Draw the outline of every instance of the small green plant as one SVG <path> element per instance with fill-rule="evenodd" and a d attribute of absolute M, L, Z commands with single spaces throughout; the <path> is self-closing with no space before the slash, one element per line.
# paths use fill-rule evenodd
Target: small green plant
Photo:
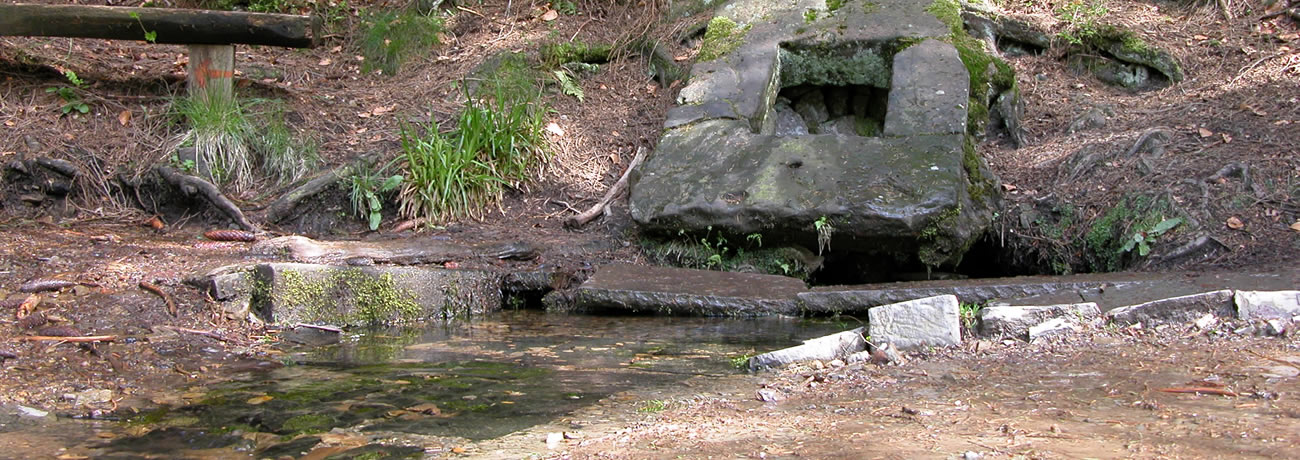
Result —
<path fill-rule="evenodd" d="M 1064 23 L 1064 30 L 1058 33 L 1058 37 L 1074 45 L 1081 45 L 1088 39 L 1097 35 L 1100 30 L 1100 20 L 1110 12 L 1102 0 L 1070 0 L 1056 10 L 1057 19 Z"/>
<path fill-rule="evenodd" d="M 804 22 L 810 24 L 814 22 L 818 18 L 818 14 L 817 10 L 813 9 L 807 9 L 803 15 Z"/>
<path fill-rule="evenodd" d="M 825 0 L 825 6 L 829 12 L 834 12 L 846 5 L 847 0 Z"/>
<path fill-rule="evenodd" d="M 577 98 L 580 103 L 584 101 L 585 95 L 580 85 L 576 84 L 576 77 L 571 75 L 567 68 L 553 71 L 553 74 L 560 85 L 562 93 Z"/>
<path fill-rule="evenodd" d="M 982 303 L 963 302 L 959 304 L 959 317 L 964 329 L 970 330 L 974 328 L 978 318 L 978 314 L 986 305 Z"/>
<path fill-rule="evenodd" d="M 196 162 L 192 159 L 186 159 L 182 160 L 179 155 L 174 153 L 170 158 L 170 163 L 176 168 L 185 173 L 190 174 L 194 173 L 196 170 Z"/>
<path fill-rule="evenodd" d="M 544 138 L 542 134 L 543 111 L 536 108 L 537 90 L 515 94 L 498 85 L 492 98 L 468 97 L 468 102 L 459 115 L 456 128 L 449 133 L 441 133 L 436 123 L 430 123 L 423 136 L 411 127 L 403 127 L 401 132 L 402 160 L 407 178 L 399 193 L 400 213 L 409 218 L 426 218 L 432 221 L 444 221 L 461 217 L 480 218 L 485 207 L 499 203 L 506 187 L 517 187 L 528 179 L 528 173 L 545 159 Z"/>
<path fill-rule="evenodd" d="M 1120 252 L 1125 253 L 1131 252 L 1136 247 L 1138 251 L 1138 255 L 1144 257 L 1148 255 L 1150 251 L 1150 245 L 1160 236 L 1182 223 L 1182 218 L 1170 218 L 1163 220 L 1146 231 L 1138 231 L 1121 247 Z"/>
<path fill-rule="evenodd" d="M 642 403 L 642 404 L 637 410 L 638 412 L 647 413 L 651 413 L 662 412 L 667 408 L 668 404 L 665 400 L 648 400 Z"/>
<path fill-rule="evenodd" d="M 577 14 L 577 4 L 569 0 L 558 0 L 552 4 L 553 8 L 558 12 L 565 15 L 573 15 Z"/>
<path fill-rule="evenodd" d="M 743 370 L 748 368 L 748 363 L 753 354 L 748 353 L 736 356 L 729 359 L 729 361 L 732 367 L 738 369 Z"/>
<path fill-rule="evenodd" d="M 138 13 L 136 12 L 129 12 L 128 14 L 131 18 L 135 19 L 140 26 L 144 33 L 144 38 L 146 42 L 152 43 L 156 43 L 157 36 L 157 32 L 154 30 L 148 30 L 144 25 Z"/>
<path fill-rule="evenodd" d="M 349 194 L 353 212 L 357 216 L 367 219 L 370 230 L 377 230 L 382 219 L 382 205 L 384 201 L 403 182 L 403 176 L 395 175 L 384 177 L 387 164 L 374 171 L 371 161 L 362 160 L 351 168 L 347 177 L 350 188 Z"/>
<path fill-rule="evenodd" d="M 443 20 L 437 13 L 425 15 L 411 8 L 411 10 L 385 11 L 368 14 L 362 19 L 361 30 L 358 35 L 363 58 L 363 72 L 371 72 L 377 70 L 386 75 L 395 75 L 399 70 L 403 62 L 421 55 L 440 43 L 439 36 L 443 29 Z"/>
<path fill-rule="evenodd" d="M 84 89 L 86 84 L 74 71 L 66 70 L 64 72 L 65 79 L 73 86 L 63 86 L 46 88 L 46 93 L 53 93 L 62 99 L 64 103 L 61 107 L 62 114 L 66 115 L 75 111 L 80 114 L 85 114 L 89 112 L 89 107 L 81 98 L 77 91 Z"/>
<path fill-rule="evenodd" d="M 817 234 L 818 254 L 822 254 L 824 250 L 829 250 L 831 239 L 835 230 L 834 226 L 831 224 L 826 216 L 820 216 L 814 223 L 814 228 Z"/>

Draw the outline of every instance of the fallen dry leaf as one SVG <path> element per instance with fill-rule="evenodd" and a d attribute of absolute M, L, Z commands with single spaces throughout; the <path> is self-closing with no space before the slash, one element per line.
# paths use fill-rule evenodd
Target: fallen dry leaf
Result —
<path fill-rule="evenodd" d="M 1209 37 L 1203 35 L 1197 34 L 1193 36 L 1193 39 L 1198 40 L 1207 40 Z"/>
<path fill-rule="evenodd" d="M 1208 129 L 1204 128 L 1198 128 L 1197 131 L 1199 135 L 1203 138 L 1213 136 L 1214 132 Z"/>
<path fill-rule="evenodd" d="M 1008 192 L 1017 190 L 1017 186 L 1010 184 L 1005 183 L 1001 185 L 1004 191 L 1008 191 Z"/>
<path fill-rule="evenodd" d="M 548 22 L 556 20 L 560 14 L 555 10 L 551 9 L 546 11 L 540 18 L 544 21 Z"/>
<path fill-rule="evenodd" d="M 328 58 L 323 58 L 325 59 L 321 59 L 318 63 L 319 66 L 327 66 L 331 64 L 332 63 L 332 59 Z"/>
<path fill-rule="evenodd" d="M 259 405 L 271 401 L 274 397 L 267 395 L 261 395 L 263 396 L 258 396 L 250 399 L 246 401 L 247 404 L 252 405 Z"/>
<path fill-rule="evenodd" d="M 545 130 L 558 137 L 563 137 L 565 133 L 565 130 L 557 124 L 553 122 L 546 124 Z"/>
<path fill-rule="evenodd" d="M 132 117 L 132 113 L 128 110 L 124 110 L 120 112 L 117 118 L 121 125 L 124 126 L 128 125 Z"/>
<path fill-rule="evenodd" d="M 1221 137 L 1223 140 L 1225 144 L 1230 143 L 1232 142 L 1233 138 L 1229 135 L 1225 133 L 1221 133 Z"/>
<path fill-rule="evenodd" d="M 459 264 L 455 261 L 448 261 L 443 264 L 445 269 L 454 269 L 459 268 Z"/>
<path fill-rule="evenodd" d="M 1300 232 L 1300 220 L 1297 221 L 1288 227 L 1294 230 Z"/>
<path fill-rule="evenodd" d="M 1227 219 L 1226 224 L 1228 228 L 1236 230 L 1244 227 L 1244 224 L 1238 217 L 1234 216 Z"/>

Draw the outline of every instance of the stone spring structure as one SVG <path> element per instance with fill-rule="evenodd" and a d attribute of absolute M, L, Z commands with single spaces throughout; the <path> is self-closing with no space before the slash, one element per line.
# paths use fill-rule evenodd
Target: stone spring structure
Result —
<path fill-rule="evenodd" d="M 954 265 L 990 224 L 998 198 L 990 176 L 967 134 L 972 91 L 967 67 L 951 41 L 962 30 L 937 18 L 928 0 L 848 0 L 838 3 L 815 0 L 739 0 L 719 8 L 708 29 L 703 50 L 720 51 L 718 58 L 697 63 L 665 123 L 665 130 L 657 149 L 632 179 L 630 205 L 632 216 L 648 233 L 721 232 L 738 236 L 760 233 L 763 239 L 816 247 L 816 221 L 831 224 L 833 250 L 889 256 L 900 262 L 920 262 L 933 267 Z"/>

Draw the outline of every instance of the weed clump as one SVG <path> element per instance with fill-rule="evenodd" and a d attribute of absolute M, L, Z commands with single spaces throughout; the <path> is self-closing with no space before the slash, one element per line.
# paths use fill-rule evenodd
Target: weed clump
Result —
<path fill-rule="evenodd" d="M 359 34 L 360 48 L 365 59 L 362 66 L 364 72 L 378 71 L 386 75 L 395 75 L 400 69 L 402 64 L 408 60 L 422 55 L 440 43 L 439 36 L 443 29 L 443 19 L 436 14 L 422 14 L 414 9 L 373 12 L 363 17 Z"/>
<path fill-rule="evenodd" d="M 509 92 L 498 86 L 493 97 L 470 97 L 456 121 L 456 127 L 448 133 L 441 132 L 437 124 L 431 122 L 422 133 L 414 127 L 403 127 L 401 134 L 402 154 L 399 158 L 407 176 L 398 195 L 401 215 L 408 218 L 425 218 L 437 223 L 463 217 L 481 218 L 485 208 L 499 203 L 506 188 L 517 188 L 528 179 L 528 173 L 545 160 L 544 138 L 542 133 L 543 111 L 536 107 L 539 95 L 536 89 L 525 92 Z"/>

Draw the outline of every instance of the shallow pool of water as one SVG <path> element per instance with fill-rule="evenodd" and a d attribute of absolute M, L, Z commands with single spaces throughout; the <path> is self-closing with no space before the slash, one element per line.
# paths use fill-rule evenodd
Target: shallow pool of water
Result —
<path fill-rule="evenodd" d="M 339 344 L 313 348 L 291 348 L 278 358 L 285 365 L 266 371 L 232 373 L 219 384 L 181 390 L 184 404 L 134 415 L 115 428 L 125 435 L 93 446 L 96 456 L 126 455 L 218 457 L 241 455 L 261 457 L 296 456 L 308 451 L 328 433 L 367 433 L 408 439 L 479 441 L 494 438 L 551 421 L 620 391 L 670 387 L 692 376 L 739 374 L 733 359 L 798 343 L 802 340 L 843 330 L 848 324 L 779 318 L 724 319 L 720 318 L 598 317 L 520 311 L 422 328 L 389 328 L 347 333 Z M 420 450 L 385 451 L 384 455 L 418 454 Z M 374 450 L 375 445 L 357 447 Z"/>

